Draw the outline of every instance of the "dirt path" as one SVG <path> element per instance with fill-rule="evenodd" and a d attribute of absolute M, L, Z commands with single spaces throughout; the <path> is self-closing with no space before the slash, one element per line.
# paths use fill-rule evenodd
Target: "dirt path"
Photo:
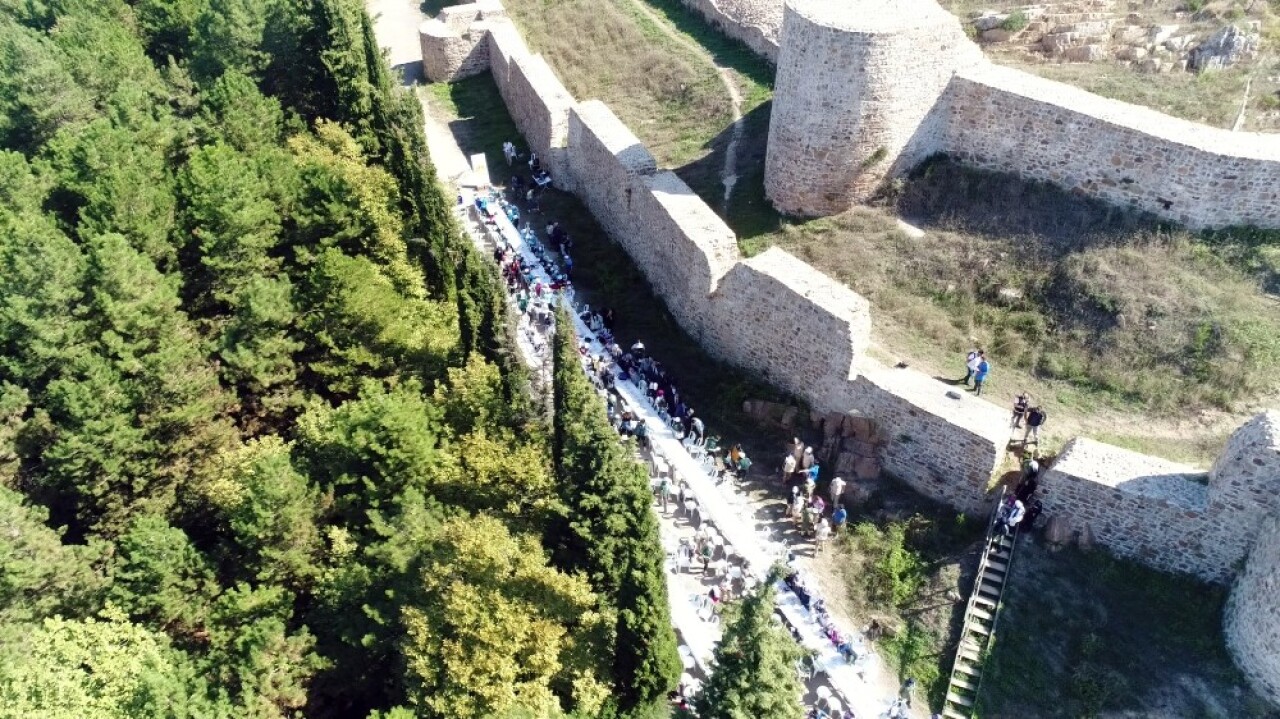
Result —
<path fill-rule="evenodd" d="M 643 0 L 628 0 L 634 7 L 651 21 L 667 36 L 712 66 L 716 71 L 725 89 L 731 104 L 733 121 L 730 127 L 731 132 L 720 174 L 722 184 L 724 188 L 723 202 L 723 211 L 727 212 L 729 202 L 738 179 L 737 170 L 738 147 L 745 130 L 745 125 L 742 112 L 742 97 L 732 69 L 719 64 L 708 51 L 673 28 L 670 23 L 656 12 Z"/>

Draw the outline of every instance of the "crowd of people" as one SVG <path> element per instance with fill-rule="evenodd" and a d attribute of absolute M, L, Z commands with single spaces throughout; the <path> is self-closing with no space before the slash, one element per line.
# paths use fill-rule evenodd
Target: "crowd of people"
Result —
<path fill-rule="evenodd" d="M 578 348 L 584 368 L 604 397 L 610 423 L 620 436 L 648 450 L 652 431 L 642 413 L 627 405 L 616 383 L 633 382 L 659 419 L 696 456 L 706 456 L 717 482 L 745 477 L 754 463 L 738 443 L 722 449 L 717 437 L 709 436 L 704 420 L 690 405 L 674 373 L 651 355 L 641 340 L 624 347 L 615 337 L 615 311 L 578 305 L 578 318 L 589 331 Z M 573 240 L 560 222 L 548 221 L 540 239 L 529 217 L 542 213 L 538 195 L 552 181 L 535 154 L 529 156 L 530 180 L 514 174 L 508 188 L 510 200 L 495 190 L 473 200 L 480 220 L 496 229 L 498 213 L 505 215 L 534 259 L 517 250 L 500 230 L 489 235 L 496 239 L 493 257 L 539 355 L 545 352 L 558 303 L 566 296 L 572 307 Z M 747 563 L 719 538 L 712 523 L 703 519 L 686 483 L 668 475 L 654 477 L 654 496 L 665 515 L 672 506 L 696 528 L 693 536 L 682 539 L 671 555 L 675 572 L 700 573 L 711 582 L 697 604 L 701 619 L 717 623 L 721 606 L 748 591 L 753 581 Z M 845 529 L 850 517 L 845 505 L 846 481 L 835 476 L 821 493 L 818 489 L 821 467 L 812 447 L 795 438 L 782 456 L 780 481 L 787 500 L 786 515 L 819 553 Z M 850 663 L 857 661 L 856 637 L 840 631 L 806 577 L 789 562 L 785 583 L 841 657 Z M 999 531 L 1009 534 L 1034 522 L 1042 507 L 1037 498 L 1039 466 L 1033 457 L 1025 464 L 1022 478 L 997 511 Z M 1025 427 L 1023 444 L 1036 444 L 1047 414 L 1024 393 L 1018 393 L 1010 423 L 1014 430 Z M 981 395 L 991 369 L 984 350 L 976 347 L 966 358 L 965 385 L 972 381 L 975 395 Z M 853 719 L 852 711 L 834 702 L 809 707 L 809 716 L 825 719 Z M 799 642 L 802 634 L 781 611 L 777 614 Z M 510 166 L 520 159 L 510 142 L 503 149 Z M 696 687 L 681 687 L 677 695 L 683 703 Z M 905 709 L 900 702 L 893 707 L 900 713 Z M 817 669 L 810 661 L 810 676 Z"/>

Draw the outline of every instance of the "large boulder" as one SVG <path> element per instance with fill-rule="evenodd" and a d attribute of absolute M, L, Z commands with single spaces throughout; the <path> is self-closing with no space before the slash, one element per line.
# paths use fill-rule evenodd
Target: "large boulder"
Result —
<path fill-rule="evenodd" d="M 1190 51 L 1188 58 L 1188 67 L 1197 72 L 1201 72 L 1226 68 L 1245 60 L 1255 59 L 1259 50 L 1259 34 L 1247 32 L 1233 25 L 1229 25 L 1220 29 Z"/>

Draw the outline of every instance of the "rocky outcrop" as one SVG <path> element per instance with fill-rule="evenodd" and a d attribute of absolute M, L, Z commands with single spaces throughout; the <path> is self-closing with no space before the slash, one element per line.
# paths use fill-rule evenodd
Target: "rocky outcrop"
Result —
<path fill-rule="evenodd" d="M 1232 66 L 1242 61 L 1256 59 L 1259 49 L 1260 35 L 1255 32 L 1247 32 L 1233 25 L 1222 28 L 1191 50 L 1187 57 L 1188 68 L 1200 72 L 1217 70 Z"/>

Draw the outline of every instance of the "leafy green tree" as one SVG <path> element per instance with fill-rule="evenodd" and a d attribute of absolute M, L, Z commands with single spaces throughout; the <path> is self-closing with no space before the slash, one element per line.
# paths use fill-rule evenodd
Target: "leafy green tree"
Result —
<path fill-rule="evenodd" d="M 241 575 L 263 583 L 305 588 L 314 576 L 321 543 L 318 521 L 321 503 L 318 493 L 293 466 L 290 446 L 274 435 L 269 435 L 255 439 L 217 458 L 215 478 L 205 486 L 210 499 L 226 518 L 237 546 L 238 570 Z"/>
<path fill-rule="evenodd" d="M 278 586 L 253 587 L 242 583 L 230 588 L 219 597 L 212 608 L 205 665 L 216 686 L 229 691 L 241 707 L 239 716 L 254 719 L 273 719 L 293 716 L 306 702 L 308 684 L 315 672 L 324 666 L 323 660 L 312 652 L 314 639 L 305 627 L 294 632 L 289 627 L 296 598 L 292 593 Z"/>
<path fill-rule="evenodd" d="M 32 211 L 12 212 L 5 208 L 17 209 L 22 201 L 12 193 L 5 193 L 0 208 L 0 367 L 6 377 L 34 392 L 40 392 L 85 341 L 85 326 L 81 311 L 87 262 L 81 250 L 49 221 Z M 7 166 L 5 160 L 22 157 L 9 153 L 0 153 L 0 172 Z"/>
<path fill-rule="evenodd" d="M 0 487 L 12 487 L 18 474 L 20 457 L 18 449 L 19 433 L 23 426 L 24 416 L 31 406 L 29 393 L 22 387 L 6 382 L 0 382 Z"/>
<path fill-rule="evenodd" d="M 73 13 L 61 15 L 50 34 L 53 41 L 63 52 L 63 63 L 78 85 L 86 89 L 102 102 L 124 87 L 145 91 L 152 95 L 148 99 L 161 96 L 162 82 L 158 71 L 147 57 L 132 30 L 121 15 L 127 12 L 123 3 L 116 0 L 102 0 L 103 12 L 99 14 Z"/>
<path fill-rule="evenodd" d="M 229 399 L 218 385 L 216 374 L 202 354 L 198 336 L 179 308 L 175 283 L 159 273 L 149 259 L 131 247 L 122 235 L 95 237 L 90 244 L 90 261 L 86 274 L 88 309 L 93 319 L 87 331 L 99 338 L 93 352 L 78 353 L 50 384 L 45 402 L 56 431 L 42 456 L 48 470 L 44 481 L 73 499 L 82 522 L 108 532 L 120 531 L 132 513 L 145 508 L 160 514 L 171 508 L 178 485 L 191 481 L 206 459 L 232 440 L 234 432 L 223 417 Z"/>
<path fill-rule="evenodd" d="M 297 315 L 292 285 L 286 277 L 258 277 L 249 278 L 229 300 L 235 311 L 226 321 L 217 340 L 217 353 L 223 364 L 222 369 L 224 378 L 241 391 L 241 424 L 248 424 L 246 415 L 256 412 L 271 419 L 294 408 L 300 401 L 295 383 L 297 371 L 294 355 L 304 348 L 304 343 L 294 338 L 294 325 Z"/>
<path fill-rule="evenodd" d="M 92 96 L 77 83 L 64 63 L 62 51 L 42 33 L 0 17 L 0 146 L 33 153 L 65 126 L 88 122 L 95 112 Z"/>
<path fill-rule="evenodd" d="M 190 637 L 203 630 L 208 621 L 209 608 L 217 589 L 211 565 L 206 558 L 195 548 L 182 530 L 172 526 L 161 516 L 149 514 L 136 517 L 117 541 L 109 600 L 127 611 L 133 620 L 164 629 L 172 635 Z"/>
<path fill-rule="evenodd" d="M 417 574 L 419 595 L 402 610 L 405 632 L 404 648 L 409 699 L 427 716 L 467 719 L 497 715 L 522 706 L 541 716 L 556 711 L 560 705 L 550 686 L 562 669 L 561 655 L 570 651 L 577 631 L 586 631 L 603 619 L 594 609 L 597 603 L 585 581 L 550 568 L 538 541 L 530 536 L 510 536 L 504 526 L 493 518 L 455 519 L 444 524 Z M 582 706 L 587 716 L 600 707 Z M 585 686 L 581 694 L 600 697 Z"/>
<path fill-rule="evenodd" d="M 389 511 L 407 486 L 421 491 L 436 484 L 453 473 L 445 466 L 449 455 L 442 450 L 438 409 L 421 396 L 421 384 L 411 381 L 390 389 L 375 382 L 365 382 L 357 397 L 334 409 L 320 403 L 315 404 L 298 420 L 296 452 L 300 468 L 324 490 L 334 494 L 336 516 L 353 527 L 367 527 L 370 510 Z"/>
<path fill-rule="evenodd" d="M 47 619 L 18 645 L 0 646 L 0 719 L 87 719 L 184 719 L 188 717 L 229 718 L 237 715 L 229 704 L 209 700 L 209 690 L 190 657 L 172 647 L 164 635 L 129 622 L 114 613 L 103 619 L 69 620 L 58 617 Z"/>
<path fill-rule="evenodd" d="M 170 237 L 175 221 L 176 203 L 173 190 L 174 184 L 167 165 L 167 154 L 173 136 L 165 124 L 154 122 L 142 131 L 117 126 L 107 119 L 99 118 L 85 125 L 64 127 L 48 144 L 46 151 L 57 179 L 53 205 L 83 241 L 110 232 L 125 235 L 134 247 L 145 254 L 162 269 L 172 267 L 177 250 Z"/>
<path fill-rule="evenodd" d="M 305 302 L 313 309 L 301 326 L 316 357 L 309 368 L 324 381 L 329 391 L 341 395 L 353 394 L 361 377 L 391 377 L 404 374 L 431 379 L 439 375 L 457 347 L 456 319 L 450 306 L 402 294 L 371 260 L 361 257 L 350 257 L 335 249 L 329 249 L 319 256 L 308 278 Z"/>
<path fill-rule="evenodd" d="M 215 144 L 197 149 L 187 161 L 178 180 L 179 193 L 184 206 L 184 225 L 197 247 L 201 264 L 209 274 L 209 292 L 218 303 L 230 304 L 242 288 L 253 279 L 274 274 L 280 270 L 280 261 L 270 254 L 276 246 L 281 227 L 277 208 L 269 198 L 269 187 L 248 156 L 227 145 Z"/>
<path fill-rule="evenodd" d="M 231 69 L 219 76 L 204 94 L 198 124 L 199 131 L 205 142 L 211 144 L 220 140 L 251 157 L 258 153 L 279 146 L 283 128 L 283 113 L 279 100 L 263 95 L 251 77 Z"/>
<path fill-rule="evenodd" d="M 103 559 L 105 547 L 101 542 L 85 545 L 63 545 L 59 531 L 47 527 L 48 511 L 25 504 L 21 494 L 0 486 L 0 645 L 11 638 L 10 633 L 24 631 L 24 626 L 55 615 L 81 617 L 92 613 L 99 604 L 108 581 L 98 566 Z"/>
<path fill-rule="evenodd" d="M 301 135 L 291 138 L 290 145 L 298 159 L 302 186 L 295 210 L 299 240 L 306 246 L 337 247 L 353 255 L 362 255 L 376 262 L 398 291 L 409 297 L 424 297 L 424 279 L 420 270 L 409 261 L 404 236 L 405 229 L 399 207 L 399 188 L 394 178 L 383 169 L 367 163 L 354 139 L 337 124 L 322 121 L 316 126 L 316 136 Z"/>
<path fill-rule="evenodd" d="M 194 28 L 197 20 L 207 8 L 208 0 L 138 0 L 134 4 L 134 11 L 137 18 L 139 32 L 150 56 L 157 61 L 163 61 L 166 57 L 185 58 L 194 40 Z"/>
<path fill-rule="evenodd" d="M 588 380 L 583 373 L 571 322 L 563 308 L 558 314 L 553 347 L 554 406 L 553 456 L 567 514 L 553 535 L 563 565 L 586 572 L 597 592 L 617 607 L 616 645 L 613 665 L 619 706 L 625 712 L 643 713 L 663 700 L 681 672 L 671 623 L 663 571 L 664 561 L 646 473 L 621 447 Z"/>
<path fill-rule="evenodd" d="M 773 620 L 775 584 L 778 578 L 775 574 L 743 598 L 724 623 L 724 633 L 714 652 L 715 670 L 694 702 L 699 716 L 711 719 L 788 719 L 803 715 L 801 700 L 805 689 L 797 677 L 794 667 L 802 652 L 785 630 Z"/>
<path fill-rule="evenodd" d="M 271 3 L 260 0 L 209 0 L 195 21 L 194 32 L 195 42 L 191 52 L 192 67 L 198 78 L 211 80 L 230 70 L 254 77 L 266 66 L 269 58 L 262 48 L 264 33 Z"/>

